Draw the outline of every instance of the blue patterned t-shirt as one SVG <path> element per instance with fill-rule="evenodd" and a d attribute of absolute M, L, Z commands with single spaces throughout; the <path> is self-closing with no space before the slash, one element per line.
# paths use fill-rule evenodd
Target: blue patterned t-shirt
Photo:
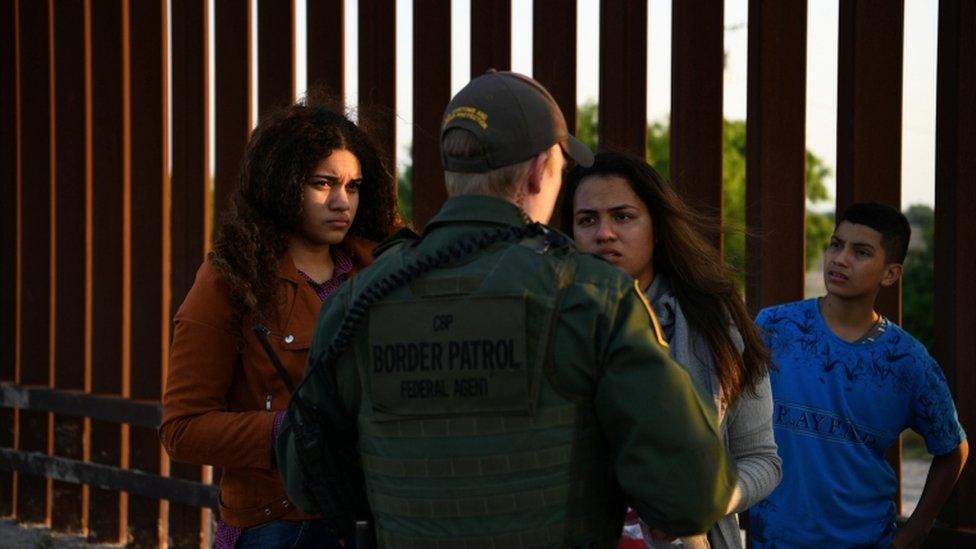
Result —
<path fill-rule="evenodd" d="M 770 377 L 774 402 L 773 422 L 776 441 L 783 464 L 782 481 L 774 492 L 750 510 L 750 537 L 754 548 L 830 547 L 889 547 L 894 530 L 896 476 L 885 459 L 885 451 L 905 428 L 912 428 L 924 438 L 928 451 L 936 456 L 951 452 L 965 439 L 945 377 L 938 365 L 917 340 L 893 323 L 872 342 L 852 343 L 840 339 L 827 326 L 820 313 L 816 298 L 764 309 L 756 319 L 771 352 L 774 367 Z"/>

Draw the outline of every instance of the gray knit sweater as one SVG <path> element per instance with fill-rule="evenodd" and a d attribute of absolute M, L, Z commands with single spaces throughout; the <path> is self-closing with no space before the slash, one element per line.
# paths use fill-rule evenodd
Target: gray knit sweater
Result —
<path fill-rule="evenodd" d="M 768 376 L 756 387 L 756 395 L 744 390 L 734 406 L 726 408 L 721 395 L 721 388 L 714 370 L 712 357 L 706 340 L 690 330 L 666 276 L 659 273 L 646 292 L 669 343 L 669 354 L 686 369 L 696 387 L 703 396 L 710 395 L 716 406 L 722 436 L 737 466 L 738 482 L 728 509 L 728 514 L 707 532 L 707 546 L 705 536 L 683 540 L 685 546 L 741 549 L 742 545 L 736 513 L 742 512 L 771 493 L 780 481 L 782 469 L 772 429 L 773 404 Z M 730 325 L 730 331 L 741 353 L 744 346 L 739 331 Z M 660 546 L 651 542 L 650 547 Z"/>

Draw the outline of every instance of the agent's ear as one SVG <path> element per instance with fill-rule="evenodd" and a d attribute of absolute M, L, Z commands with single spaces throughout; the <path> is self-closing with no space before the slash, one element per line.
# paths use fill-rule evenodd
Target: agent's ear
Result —
<path fill-rule="evenodd" d="M 532 162 L 529 172 L 527 190 L 528 194 L 538 194 L 541 190 L 542 181 L 546 173 L 548 153 L 544 151 L 535 157 Z"/>
<path fill-rule="evenodd" d="M 895 284 L 901 277 L 903 273 L 903 265 L 899 263 L 892 263 L 886 265 L 884 274 L 881 283 L 882 287 L 889 287 Z"/>

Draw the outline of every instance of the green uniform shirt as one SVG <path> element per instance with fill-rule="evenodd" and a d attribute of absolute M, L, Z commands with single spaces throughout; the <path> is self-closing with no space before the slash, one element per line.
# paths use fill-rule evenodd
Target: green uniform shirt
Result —
<path fill-rule="evenodd" d="M 677 536 L 703 532 L 723 515 L 737 478 L 718 434 L 714 411 L 700 399 L 684 370 L 667 357 L 647 303 L 631 277 L 594 255 L 577 253 L 570 243 L 553 249 L 542 236 L 517 242 L 495 243 L 423 275 L 389 293 L 363 317 L 348 351 L 317 373 L 335 376 L 343 406 L 358 419 L 359 439 L 371 505 L 387 545 L 422 546 L 434 537 L 446 548 L 465 536 L 496 536 L 481 543 L 464 537 L 466 546 L 499 544 L 512 532 L 527 532 L 511 538 L 516 545 L 555 545 L 591 541 L 601 545 L 615 542 L 627 500 L 650 526 Z M 355 299 L 373 284 L 422 256 L 434 254 L 461 240 L 504 226 L 524 227 L 528 220 L 515 205 L 497 198 L 471 195 L 449 199 L 416 245 L 394 246 L 327 300 L 318 322 L 308 364 L 315 364 L 326 350 Z M 277 442 L 278 463 L 290 497 L 301 507 L 310 507 L 301 488 L 306 475 L 297 460 L 294 436 L 286 419 Z M 321 376 L 307 376 L 300 395 L 312 404 L 326 397 Z"/>

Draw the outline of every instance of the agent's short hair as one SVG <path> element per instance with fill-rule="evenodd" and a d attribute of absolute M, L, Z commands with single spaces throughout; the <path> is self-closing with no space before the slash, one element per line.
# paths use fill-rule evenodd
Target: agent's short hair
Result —
<path fill-rule="evenodd" d="M 533 159 L 525 161 L 482 173 L 468 173 L 445 171 L 445 181 L 448 197 L 471 194 L 483 194 L 502 197 L 510 195 L 512 191 L 512 183 L 523 176 L 530 167 Z M 466 130 L 456 128 L 447 131 L 442 140 L 441 147 L 446 156 L 461 158 L 480 156 L 483 152 L 481 143 L 472 133 Z"/>
<path fill-rule="evenodd" d="M 906 256 L 911 233 L 910 225 L 907 219 L 900 211 L 887 205 L 878 203 L 856 203 L 849 206 L 837 221 L 837 225 L 844 221 L 869 227 L 882 234 L 882 245 L 888 263 L 903 263 Z"/>

